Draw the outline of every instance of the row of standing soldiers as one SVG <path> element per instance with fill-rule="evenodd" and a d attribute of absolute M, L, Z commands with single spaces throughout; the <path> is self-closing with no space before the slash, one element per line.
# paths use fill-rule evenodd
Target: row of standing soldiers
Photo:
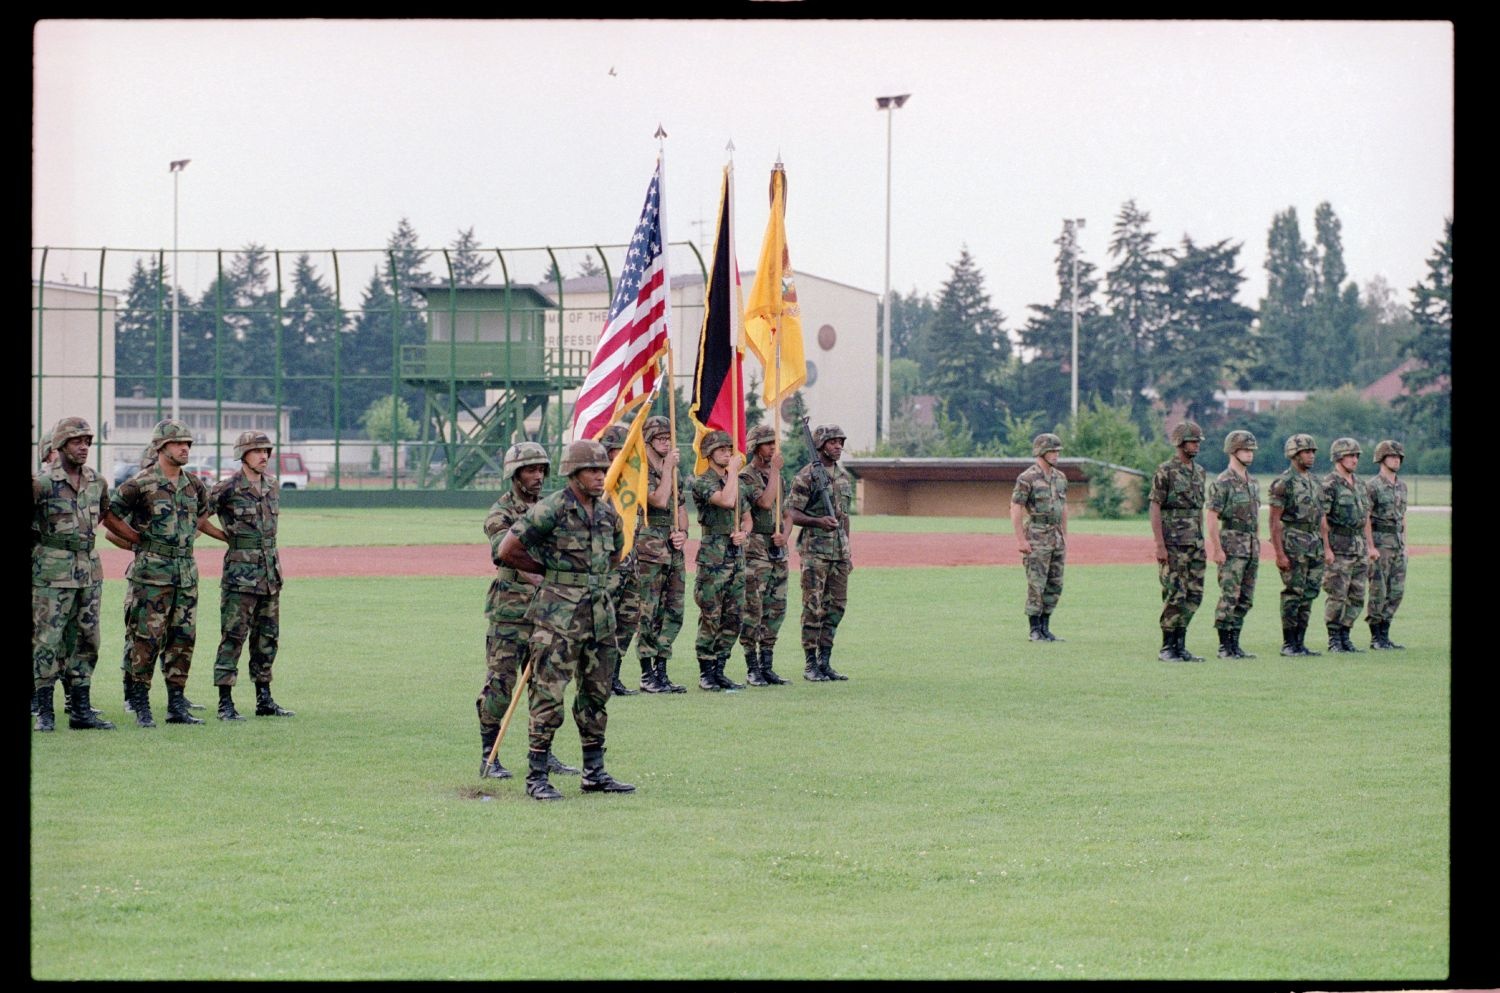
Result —
<path fill-rule="evenodd" d="M 293 716 L 271 698 L 270 687 L 279 634 L 279 596 L 282 579 L 276 547 L 279 483 L 266 469 L 273 445 L 263 432 L 243 432 L 233 448 L 242 468 L 212 487 L 184 469 L 194 439 L 184 424 L 167 418 L 156 425 L 138 471 L 111 493 L 108 482 L 87 464 L 94 433 L 85 419 L 70 416 L 58 422 L 44 449 L 44 471 L 33 475 L 32 564 L 33 684 L 32 710 L 38 732 L 55 728 L 54 687 L 60 679 L 65 687 L 70 729 L 114 729 L 91 702 L 91 686 L 100 644 L 99 618 L 103 573 L 95 543 L 98 533 L 135 554 L 127 573 L 123 686 L 126 706 L 141 727 L 155 727 L 148 694 L 158 658 L 167 688 L 167 723 L 200 724 L 185 693 L 195 643 L 198 573 L 192 550 L 196 533 L 205 533 L 227 544 L 220 588 L 221 637 L 214 667 L 221 720 L 241 720 L 232 698 L 241 650 L 248 640 L 257 716 Z"/>
<path fill-rule="evenodd" d="M 616 424 L 598 441 L 575 441 L 567 448 L 560 467 L 567 485 L 544 499 L 539 494 L 552 466 L 544 448 L 532 442 L 517 443 L 506 454 L 503 473 L 511 488 L 491 507 L 484 524 L 497 572 L 486 597 L 486 680 L 476 701 L 482 752 L 481 776 L 500 780 L 513 776 L 495 757 L 498 736 L 518 682 L 526 672 L 529 727 L 526 792 L 537 800 L 561 799 L 548 774 L 580 772 L 552 754 L 552 740 L 563 719 L 563 692 L 570 678 L 577 683 L 572 712 L 582 747 L 584 792 L 631 792 L 635 788 L 608 775 L 603 763 L 609 697 L 635 694 L 620 680 L 621 663 L 632 640 L 637 640 L 641 693 L 685 693 L 666 671 L 685 614 L 686 490 L 691 488 L 702 534 L 696 557 L 695 596 L 700 618 L 695 645 L 702 691 L 743 689 L 724 672 L 736 639 L 743 645 L 750 686 L 785 685 L 773 668 L 772 655 L 787 606 L 787 536 L 794 525 L 802 529 L 797 540 L 802 565 L 804 678 L 815 683 L 846 680 L 830 663 L 834 639 L 847 600 L 852 482 L 838 464 L 846 434 L 834 424 L 814 431 L 815 465 L 798 473 L 776 519 L 782 461 L 771 427 L 759 424 L 745 439 L 752 460 L 744 466 L 727 432 L 709 431 L 697 446 L 707 468 L 682 487 L 668 420 L 654 415 L 643 424 L 648 487 L 630 555 L 623 555 L 624 523 L 604 492 L 606 472 L 625 446 L 626 429 Z"/>

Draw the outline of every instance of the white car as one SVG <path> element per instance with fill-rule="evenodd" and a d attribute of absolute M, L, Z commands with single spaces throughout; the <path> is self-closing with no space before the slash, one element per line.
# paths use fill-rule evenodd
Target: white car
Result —
<path fill-rule="evenodd" d="M 283 489 L 306 489 L 309 484 L 309 474 L 298 452 L 274 453 L 275 466 L 271 469 L 279 479 Z M 205 472 L 216 472 L 219 480 L 230 478 L 240 469 L 240 459 L 224 458 L 221 466 L 219 456 L 209 455 L 202 462 Z"/>

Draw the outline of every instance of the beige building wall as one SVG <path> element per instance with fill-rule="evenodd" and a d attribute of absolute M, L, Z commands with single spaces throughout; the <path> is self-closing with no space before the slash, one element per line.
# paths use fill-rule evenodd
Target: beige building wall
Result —
<path fill-rule="evenodd" d="M 65 416 L 81 416 L 88 420 L 95 431 L 95 454 L 90 461 L 108 468 L 107 445 L 115 417 L 115 313 L 118 295 L 106 289 L 101 295 L 97 288 L 33 281 L 31 287 L 32 320 L 31 337 L 31 418 L 29 444 L 32 463 L 36 463 L 38 439 Z"/>

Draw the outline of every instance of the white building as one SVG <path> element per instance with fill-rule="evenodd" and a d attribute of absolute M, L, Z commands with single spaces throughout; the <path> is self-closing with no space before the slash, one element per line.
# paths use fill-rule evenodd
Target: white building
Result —
<path fill-rule="evenodd" d="M 65 416 L 84 417 L 94 427 L 96 448 L 109 440 L 109 428 L 115 418 L 115 311 L 119 294 L 113 291 L 75 285 L 32 280 L 31 291 L 32 313 L 30 449 L 35 463 L 37 441 Z"/>

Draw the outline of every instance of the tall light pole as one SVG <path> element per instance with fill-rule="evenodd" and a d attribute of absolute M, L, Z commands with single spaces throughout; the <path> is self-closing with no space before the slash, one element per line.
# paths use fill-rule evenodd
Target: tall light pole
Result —
<path fill-rule="evenodd" d="M 1065 220 L 1065 227 L 1070 235 L 1069 244 L 1071 259 L 1071 315 L 1072 319 L 1071 346 L 1071 410 L 1072 422 L 1076 426 L 1078 411 L 1078 369 L 1079 365 L 1078 344 L 1079 325 L 1078 306 L 1078 254 L 1077 231 L 1085 226 L 1085 218 Z"/>
<path fill-rule="evenodd" d="M 170 161 L 169 168 L 174 180 L 173 239 L 172 304 L 172 393 L 171 416 L 173 420 L 180 420 L 180 398 L 179 375 L 180 371 L 178 286 L 180 282 L 180 274 L 178 258 L 178 198 L 179 176 L 191 160 L 188 159 Z"/>
<path fill-rule="evenodd" d="M 884 289 L 882 309 L 883 319 L 882 350 L 883 367 L 882 372 L 881 440 L 888 441 L 891 421 L 891 301 L 890 278 L 891 212 L 891 148 L 892 126 L 894 110 L 902 107 L 911 94 L 876 97 L 878 110 L 886 110 L 888 118 L 886 175 L 886 203 Z"/>

